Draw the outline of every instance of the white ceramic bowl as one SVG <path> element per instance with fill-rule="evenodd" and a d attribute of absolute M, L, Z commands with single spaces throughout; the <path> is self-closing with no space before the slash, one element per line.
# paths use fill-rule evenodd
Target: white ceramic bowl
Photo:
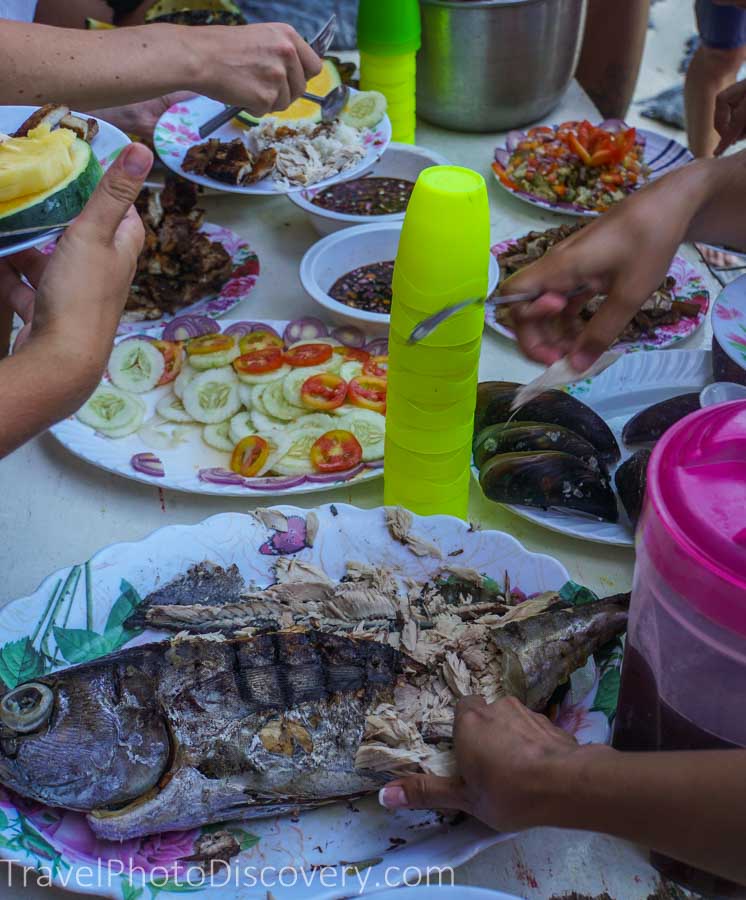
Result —
<path fill-rule="evenodd" d="M 365 174 L 380 177 L 404 178 L 414 182 L 422 170 L 431 166 L 449 164 L 445 157 L 434 151 L 425 148 L 407 144 L 391 143 L 382 156 Z M 326 235 L 339 230 L 362 224 L 378 224 L 404 221 L 404 212 L 386 215 L 372 216 L 353 215 L 340 213 L 315 205 L 311 201 L 319 189 L 314 187 L 288 194 L 288 199 L 305 211 L 311 224 L 319 234 Z"/>
<path fill-rule="evenodd" d="M 300 281 L 307 294 L 325 310 L 326 317 L 338 324 L 353 325 L 363 329 L 366 333 L 376 337 L 387 334 L 390 318 L 388 314 L 368 312 L 350 307 L 332 298 L 328 293 L 336 280 L 357 267 L 396 258 L 402 226 L 401 222 L 364 225 L 345 229 L 328 235 L 315 243 L 305 254 L 300 265 Z M 494 257 L 489 253 L 488 296 L 495 290 L 499 279 L 499 267 Z"/>

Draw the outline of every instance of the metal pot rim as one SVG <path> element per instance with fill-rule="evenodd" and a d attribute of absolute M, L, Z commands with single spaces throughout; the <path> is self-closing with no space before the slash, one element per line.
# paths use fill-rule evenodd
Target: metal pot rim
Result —
<path fill-rule="evenodd" d="M 468 0 L 468 3 L 463 0 L 419 0 L 421 6 L 432 6 L 447 9 L 456 9 L 464 11 L 493 8 L 508 7 L 551 2 L 551 0 Z"/>

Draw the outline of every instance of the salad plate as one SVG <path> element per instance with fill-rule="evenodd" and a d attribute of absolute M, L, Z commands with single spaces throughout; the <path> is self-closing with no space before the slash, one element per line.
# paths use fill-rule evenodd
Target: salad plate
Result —
<path fill-rule="evenodd" d="M 377 433 L 379 414 L 351 407 L 347 400 L 334 416 L 319 414 L 325 423 L 322 427 L 294 404 L 288 413 L 281 389 L 271 407 L 288 419 L 280 422 L 264 406 L 251 408 L 252 385 L 239 385 L 240 402 L 235 401 L 221 418 L 241 432 L 216 434 L 221 414 L 212 417 L 213 425 L 191 421 L 175 391 L 179 378 L 142 393 L 129 393 L 111 385 L 107 377 L 101 386 L 113 390 L 115 403 L 122 398 L 139 418 L 134 430 L 124 436 L 113 437 L 103 421 L 100 432 L 74 415 L 52 427 L 51 434 L 67 449 L 85 461 L 118 475 L 159 487 L 191 493 L 248 498 L 304 494 L 379 478 L 382 474 L 383 431 Z M 298 466 L 297 461 L 278 475 L 246 478 L 230 470 L 232 448 L 242 437 L 266 433 L 291 452 L 294 444 L 285 445 L 289 439 L 297 440 L 304 429 L 316 437 L 335 428 L 347 428 L 347 419 L 340 418 L 344 412 L 357 418 L 351 427 L 363 445 L 365 459 L 340 472 L 314 472 L 308 459 L 309 447 L 305 448 L 305 466 Z M 319 320 L 310 318 L 289 321 L 265 320 L 256 323 L 223 318 L 221 322 L 202 316 L 180 316 L 163 326 L 153 328 L 141 327 L 137 334 L 126 335 L 117 342 L 118 349 L 137 337 L 148 343 L 159 340 L 172 342 L 207 334 L 225 334 L 239 338 L 250 332 L 267 330 L 277 335 L 295 335 L 294 342 L 303 338 L 341 344 Z M 296 369 L 283 365 L 282 371 L 289 374 L 276 382 L 282 389 L 283 381 L 294 377 L 296 395 L 304 378 L 317 374 L 320 368 L 306 365 Z M 366 337 L 357 329 L 342 328 L 331 332 L 346 338 L 357 336 L 358 350 L 362 350 Z M 375 339 L 365 345 L 374 357 L 385 352 L 386 339 Z M 372 460 L 368 452 L 370 446 L 380 446 L 380 456 Z M 345 371 L 351 381 L 363 364 L 357 363 L 355 373 Z M 220 394 L 222 384 L 205 388 Z M 364 417 L 375 419 L 373 430 Z M 259 424 L 251 418 L 257 413 L 262 417 Z M 234 423 L 234 416 L 246 418 Z M 272 445 L 273 454 L 281 452 Z M 357 433 L 360 426 L 365 436 Z"/>
<path fill-rule="evenodd" d="M 160 158 L 168 168 L 185 178 L 203 186 L 229 192 L 250 195 L 269 195 L 286 194 L 308 188 L 308 184 L 283 185 L 269 175 L 252 184 L 240 185 L 226 182 L 185 170 L 183 166 L 184 159 L 190 148 L 205 143 L 198 134 L 199 126 L 224 109 L 223 104 L 200 95 L 189 100 L 174 105 L 161 116 L 154 130 L 154 146 Z M 322 188 L 340 181 L 351 179 L 365 172 L 377 162 L 388 146 L 392 137 L 391 122 L 386 114 L 373 129 L 363 129 L 361 135 L 365 154 L 358 162 L 330 177 L 314 182 L 313 188 Z M 235 120 L 231 120 L 216 131 L 212 138 L 225 142 L 242 139 L 251 133 L 251 128 L 237 125 Z"/>
<path fill-rule="evenodd" d="M 81 894 L 124 900 L 163 900 L 187 893 L 196 900 L 333 900 L 391 889 L 434 867 L 456 867 L 496 842 L 510 840 L 470 818 L 425 811 L 386 812 L 373 797 L 283 816 L 227 824 L 242 851 L 212 878 L 190 859 L 202 834 L 216 830 L 210 826 L 114 842 L 97 839 L 82 814 L 43 806 L 0 788 L 0 858 L 40 871 L 49 884 Z M 206 558 L 224 567 L 235 564 L 246 583 L 270 584 L 280 558 L 322 567 L 332 578 L 341 578 L 351 558 L 373 567 L 395 567 L 400 576 L 423 580 L 442 566 L 442 559 L 416 556 L 391 537 L 382 509 L 362 509 L 334 503 L 315 509 L 314 540 L 309 540 L 310 511 L 289 505 L 274 508 L 293 523 L 292 539 L 278 544 L 278 532 L 255 515 L 224 513 L 190 526 L 167 526 L 136 542 L 115 544 L 96 553 L 91 559 L 49 575 L 32 595 L 12 601 L 0 611 L 0 676 L 5 690 L 78 662 L 88 662 L 118 649 L 168 637 L 165 631 L 130 631 L 120 624 L 152 591 Z M 444 558 L 457 557 L 459 566 L 470 567 L 503 584 L 506 577 L 526 595 L 563 588 L 569 576 L 561 564 L 549 556 L 528 552 L 509 534 L 471 529 L 465 522 L 443 515 L 412 519 L 415 532 L 441 549 Z M 617 640 L 610 651 L 601 653 L 575 674 L 554 719 L 583 742 L 607 742 L 617 697 L 621 646 Z"/>
<path fill-rule="evenodd" d="M 596 217 L 602 213 L 598 210 L 560 199 L 550 200 L 530 192 L 528 182 L 521 186 L 506 175 L 506 169 L 519 144 L 527 138 L 528 132 L 514 131 L 508 133 L 505 145 L 497 148 L 492 166 L 495 179 L 501 188 L 521 200 L 542 210 L 576 217 Z M 658 178 L 691 161 L 694 157 L 685 147 L 673 139 L 646 129 L 636 128 L 636 146 L 639 150 L 640 159 L 647 171 L 646 177 L 643 172 L 638 178 L 637 185 L 627 183 L 623 192 L 628 194 L 641 184 Z M 557 168 L 580 167 L 580 160 L 569 148 L 557 158 Z M 616 133 L 626 128 L 625 124 L 619 120 L 608 120 L 597 127 Z M 556 131 L 561 125 L 538 126 L 537 131 Z"/>
<path fill-rule="evenodd" d="M 101 119 L 96 118 L 98 125 L 98 132 L 92 141 L 91 146 L 103 169 L 107 169 L 125 146 L 130 143 L 130 139 L 118 128 Z M 49 229 L 31 234 L 27 237 L 0 236 L 0 258 L 48 243 L 51 237 L 59 233 L 60 229 L 52 227 Z M 11 134 L 40 107 L 34 106 L 0 106 L 0 133 Z M 95 118 L 84 113 L 83 118 Z"/>
<path fill-rule="evenodd" d="M 598 376 L 569 386 L 568 392 L 588 405 L 606 421 L 617 439 L 621 452 L 620 466 L 634 451 L 622 443 L 621 435 L 625 424 L 637 413 L 660 401 L 691 392 L 698 392 L 712 381 L 712 351 L 694 350 L 671 350 L 633 353 L 623 356 Z M 584 540 L 605 544 L 633 548 L 634 534 L 629 520 L 618 498 L 619 518 L 617 522 L 602 521 L 568 510 L 543 509 L 526 506 L 505 505 L 513 512 L 522 518 L 555 532 Z M 474 475 L 478 478 L 478 471 L 473 468 Z"/>
<path fill-rule="evenodd" d="M 619 340 L 612 348 L 624 352 L 663 349 L 677 344 L 694 334 L 702 325 L 706 319 L 710 304 L 710 296 L 700 271 L 681 256 L 675 256 L 666 276 L 674 281 L 670 291 L 676 301 L 681 301 L 699 306 L 699 312 L 694 316 L 681 316 L 676 323 L 655 325 L 653 334 L 647 335 L 641 334 L 638 338 Z M 504 316 L 509 315 L 510 307 L 502 306 L 488 300 L 485 306 L 485 323 L 490 330 L 512 341 L 516 340 L 515 333 L 504 321 Z M 525 230 L 520 233 L 494 244 L 491 249 L 492 254 L 499 260 L 500 255 L 516 246 L 517 242 L 526 234 Z M 501 270 L 500 276 L 501 282 L 506 276 Z"/>

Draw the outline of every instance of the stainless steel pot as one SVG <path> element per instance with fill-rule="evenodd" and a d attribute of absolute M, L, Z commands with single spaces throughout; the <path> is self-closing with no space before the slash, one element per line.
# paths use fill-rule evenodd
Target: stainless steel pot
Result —
<path fill-rule="evenodd" d="M 574 73 L 578 59 L 585 18 L 586 0 L 420 0 L 422 19 L 422 46 L 417 59 L 417 113 L 426 120 L 449 129 L 477 132 L 502 131 L 535 121 L 546 115 L 560 100 Z"/>

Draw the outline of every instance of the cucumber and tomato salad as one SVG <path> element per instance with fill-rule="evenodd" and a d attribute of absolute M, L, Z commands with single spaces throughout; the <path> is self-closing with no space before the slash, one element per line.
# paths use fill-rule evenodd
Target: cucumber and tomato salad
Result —
<path fill-rule="evenodd" d="M 155 340 L 147 336 L 123 339 L 112 351 L 107 370 L 108 378 L 78 413 L 78 419 L 106 437 L 118 438 L 137 433 L 152 446 L 161 448 L 179 446 L 179 432 L 200 427 L 204 443 L 230 456 L 226 466 L 242 477 L 321 475 L 342 473 L 384 457 L 387 357 L 379 341 L 370 348 L 346 346 L 323 334 L 296 334 L 300 339 L 287 342 L 270 327 L 258 326 L 248 334 L 203 333 L 186 340 Z M 140 396 L 158 388 L 166 388 L 156 402 L 156 416 L 145 423 L 145 405 Z"/>

